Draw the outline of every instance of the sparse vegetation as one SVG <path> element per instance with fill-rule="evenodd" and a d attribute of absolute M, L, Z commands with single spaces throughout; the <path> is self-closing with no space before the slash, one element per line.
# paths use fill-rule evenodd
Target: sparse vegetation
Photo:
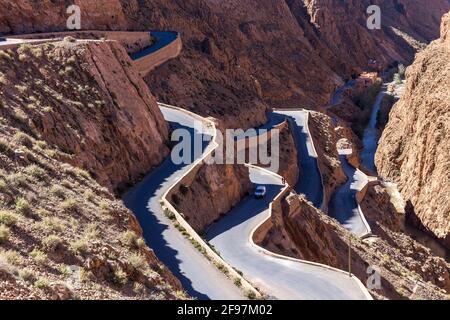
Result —
<path fill-rule="evenodd" d="M 399 64 L 398 67 L 398 73 L 402 79 L 403 78 L 404 78 L 406 72 L 406 68 L 403 64 Z"/>
<path fill-rule="evenodd" d="M 384 129 L 389 119 L 389 114 L 392 108 L 396 101 L 396 99 L 393 95 L 387 94 L 383 97 L 380 108 L 377 115 L 377 124 L 376 124 L 378 129 Z"/>
<path fill-rule="evenodd" d="M 95 196 L 95 194 L 90 190 L 85 190 L 84 194 L 84 198 L 87 200 L 92 202 L 94 200 Z"/>
<path fill-rule="evenodd" d="M 34 260 L 37 264 L 44 265 L 47 261 L 47 257 L 45 253 L 44 252 L 37 249 L 34 249 L 31 253 L 30 251 L 30 255 Z"/>
<path fill-rule="evenodd" d="M 63 188 L 59 185 L 53 185 L 50 190 L 51 193 L 60 198 L 65 198 L 65 189 Z"/>
<path fill-rule="evenodd" d="M 148 265 L 144 256 L 140 254 L 133 254 L 129 257 L 129 261 L 132 266 L 136 269 L 140 271 L 144 271 L 146 270 Z"/>
<path fill-rule="evenodd" d="M 27 185 L 26 177 L 21 173 L 20 172 L 14 173 L 13 173 L 6 177 L 9 185 L 16 188 L 19 187 L 26 187 Z"/>
<path fill-rule="evenodd" d="M 11 250 L 7 250 L 9 251 L 4 251 L 0 252 L 0 256 L 5 260 L 12 265 L 18 266 L 18 265 L 22 264 L 23 260 L 21 256 L 20 256 L 18 252 Z"/>
<path fill-rule="evenodd" d="M 114 283 L 115 283 L 122 286 L 123 285 L 125 285 L 128 281 L 128 277 L 126 273 L 121 269 L 119 267 L 119 269 L 115 271 L 113 275 L 113 279 Z"/>
<path fill-rule="evenodd" d="M 250 300 L 254 300 L 256 299 L 256 295 L 255 292 L 248 290 L 245 295 L 246 295 L 246 297 Z"/>
<path fill-rule="evenodd" d="M 2 139 L 0 139 L 0 152 L 1 152 L 7 155 L 11 155 L 13 151 L 9 144 L 6 140 Z"/>
<path fill-rule="evenodd" d="M 142 284 L 138 282 L 135 282 L 133 285 L 133 292 L 138 295 L 141 294 L 143 294 L 145 291 L 145 286 Z"/>
<path fill-rule="evenodd" d="M 49 285 L 48 280 L 42 277 L 38 278 L 34 283 L 35 288 L 44 289 L 48 288 Z"/>
<path fill-rule="evenodd" d="M 39 180 L 43 180 L 46 178 L 46 174 L 45 170 L 36 165 L 32 164 L 34 165 L 27 166 L 25 169 L 25 173 Z"/>
<path fill-rule="evenodd" d="M 355 97 L 354 100 L 355 104 L 362 110 L 360 120 L 352 125 L 353 131 L 357 134 L 359 138 L 362 138 L 364 134 L 364 130 L 370 118 L 371 112 L 377 96 L 381 89 L 382 85 L 382 81 L 376 81 L 373 85 L 363 92 Z"/>
<path fill-rule="evenodd" d="M 84 235 L 87 239 L 97 239 L 100 235 L 100 230 L 97 224 L 95 223 L 91 223 L 87 225 Z"/>
<path fill-rule="evenodd" d="M 25 198 L 20 197 L 19 199 L 18 197 L 15 203 L 15 210 L 19 213 L 24 214 L 24 215 L 29 213 L 31 209 L 31 208 L 28 202 Z"/>
<path fill-rule="evenodd" d="M 17 224 L 18 218 L 16 214 L 10 211 L 5 210 L 1 210 L 3 211 L 0 211 L 0 224 L 7 225 L 5 226 L 11 227 Z"/>
<path fill-rule="evenodd" d="M 63 38 L 64 43 L 65 42 L 69 42 L 72 43 L 76 42 L 76 38 L 75 38 L 71 36 L 67 36 Z"/>
<path fill-rule="evenodd" d="M 135 232 L 131 231 L 127 231 L 122 234 L 121 239 L 122 243 L 128 247 L 136 249 L 141 247 L 146 244 L 145 243 L 143 239 L 138 236 Z"/>
<path fill-rule="evenodd" d="M 228 269 L 224 264 L 220 263 L 219 263 L 215 266 L 217 266 L 218 270 L 225 274 L 226 275 L 230 274 L 229 273 L 229 270 Z"/>
<path fill-rule="evenodd" d="M 72 184 L 69 180 L 65 179 L 61 181 L 61 186 L 62 186 L 68 189 L 73 189 L 73 185 Z"/>
<path fill-rule="evenodd" d="M 28 148 L 32 148 L 33 146 L 33 140 L 30 136 L 23 132 L 18 132 L 14 135 L 13 139 L 15 142 Z"/>
<path fill-rule="evenodd" d="M 59 237 L 55 235 L 51 235 L 45 238 L 44 238 L 42 242 L 43 248 L 46 252 L 51 252 L 55 251 L 59 248 L 60 248 L 63 243 L 62 239 Z"/>
<path fill-rule="evenodd" d="M 174 221 L 176 218 L 175 214 L 167 208 L 164 211 L 165 216 L 169 219 L 169 220 Z"/>
<path fill-rule="evenodd" d="M 66 212 L 76 212 L 78 209 L 78 205 L 76 200 L 72 198 L 69 198 L 65 200 L 60 204 L 61 209 Z"/>
<path fill-rule="evenodd" d="M 94 276 L 91 271 L 87 270 L 84 268 L 80 268 L 79 271 L 79 278 L 80 282 L 86 283 L 87 282 L 92 281 L 90 280 L 94 278 Z"/>
<path fill-rule="evenodd" d="M 99 207 L 102 214 L 108 214 L 109 212 L 109 207 L 110 207 L 109 203 L 105 200 L 101 200 L 99 204 Z"/>
<path fill-rule="evenodd" d="M 41 224 L 43 227 L 45 229 L 49 231 L 60 232 L 64 231 L 66 229 L 66 225 L 64 221 L 61 219 L 57 217 L 44 217 L 42 220 Z"/>
<path fill-rule="evenodd" d="M 70 243 L 70 247 L 72 251 L 78 254 L 81 254 L 86 252 L 88 248 L 88 245 L 86 241 L 82 239 L 78 240 L 77 240 Z"/>
<path fill-rule="evenodd" d="M 0 192 L 5 193 L 9 192 L 9 189 L 7 184 L 5 180 L 4 179 L 0 179 Z"/>
<path fill-rule="evenodd" d="M 397 85 L 403 84 L 402 83 L 401 75 L 399 73 L 395 73 L 393 79 L 394 83 Z"/>
<path fill-rule="evenodd" d="M 7 52 L 3 50 L 0 50 L 0 59 L 6 60 L 10 60 L 8 61 L 12 60 L 12 56 Z"/>
<path fill-rule="evenodd" d="M 70 268 L 69 267 L 69 266 L 63 264 L 58 267 L 58 270 L 61 274 L 62 275 L 66 278 L 70 276 L 71 274 L 72 273 Z"/>
<path fill-rule="evenodd" d="M 35 281 L 35 277 L 33 272 L 31 269 L 26 268 L 19 270 L 18 276 L 25 282 L 33 283 Z"/>
<path fill-rule="evenodd" d="M 77 176 L 82 177 L 86 179 L 90 179 L 91 175 L 90 177 L 89 171 L 88 173 L 87 171 L 80 168 L 75 168 L 75 172 Z"/>

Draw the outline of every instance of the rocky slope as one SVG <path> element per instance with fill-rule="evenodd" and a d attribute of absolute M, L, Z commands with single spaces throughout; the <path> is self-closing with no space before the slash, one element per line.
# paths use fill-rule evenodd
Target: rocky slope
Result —
<path fill-rule="evenodd" d="M 261 121 L 262 103 L 271 107 L 297 106 L 312 108 L 325 104 L 334 88 L 341 83 L 338 76 L 346 77 L 367 67 L 367 59 L 378 57 L 381 67 L 396 60 L 406 60 L 412 57 L 415 49 L 384 26 L 386 30 L 371 32 L 365 26 L 365 11 L 369 1 L 266 1 L 183 1 L 183 6 L 176 1 L 169 4 L 162 4 L 157 1 L 147 1 L 143 5 L 154 10 L 143 22 L 137 14 L 136 20 L 145 23 L 153 22 L 160 26 L 168 25 L 182 31 L 185 49 L 181 58 L 161 68 L 146 80 L 161 100 L 169 100 L 206 114 L 212 114 L 233 126 L 248 126 L 248 106 L 253 109 L 252 125 Z M 436 0 L 431 16 L 440 17 L 448 5 L 444 1 Z M 189 18 L 194 15 L 202 17 L 201 22 L 192 27 Z M 396 11 L 388 10 L 393 21 L 400 14 Z M 417 3 L 415 7 L 410 10 L 423 10 L 423 4 Z M 430 29 L 438 31 L 438 23 L 430 24 Z M 405 33 L 413 33 L 410 27 L 402 26 Z M 160 17 L 167 13 L 163 23 Z M 195 81 L 190 80 L 194 75 Z"/>
<path fill-rule="evenodd" d="M 50 44 L 33 47 L 29 46 L 22 46 L 14 53 L 5 53 L 11 56 L 11 61 L 4 55 L 1 66 L 3 113 L 11 117 L 15 117 L 27 133 L 37 136 L 63 151 L 60 156 L 62 160 L 83 168 L 92 174 L 100 184 L 116 190 L 131 182 L 135 182 L 140 176 L 162 161 L 168 153 L 168 127 L 157 105 L 156 101 L 139 75 L 131 66 L 130 60 L 125 50 L 115 42 L 100 42 L 80 44 L 65 41 L 56 45 Z"/>
<path fill-rule="evenodd" d="M 271 227 L 265 235 L 257 234 L 257 238 L 261 239 L 260 244 L 272 251 L 301 259 L 327 264 L 348 271 L 348 246 L 351 241 L 352 251 L 351 260 L 353 273 L 366 285 L 369 275 L 367 270 L 370 265 L 379 271 L 381 279 L 381 287 L 370 289 L 371 294 L 378 299 L 448 299 L 448 293 L 450 289 L 450 265 L 442 259 L 431 255 L 430 251 L 402 233 L 394 231 L 382 222 L 376 237 L 364 241 L 352 235 L 338 223 L 310 205 L 304 197 L 291 194 L 275 207 L 271 221 Z"/>
<path fill-rule="evenodd" d="M 277 173 L 286 179 L 286 181 L 289 185 L 293 186 L 297 184 L 299 178 L 300 172 L 298 161 L 297 151 L 294 139 L 292 132 L 290 128 L 287 124 L 281 128 L 279 134 L 279 159 L 280 167 Z"/>
<path fill-rule="evenodd" d="M 252 187 L 249 177 L 248 168 L 242 165 L 204 165 L 197 171 L 189 184 L 185 183 L 179 185 L 177 189 L 169 195 L 170 202 L 184 215 L 186 220 L 197 232 L 201 233 L 212 223 L 231 210 L 233 206 L 239 202 L 245 195 L 249 193 Z"/>
<path fill-rule="evenodd" d="M 69 0 L 59 1 L 45 0 L 39 1 L 27 0 L 15 1 L 1 0 L 0 5 L 2 9 L 0 13 L 0 33 L 8 33 L 17 34 L 32 33 L 54 31 L 61 31 L 66 30 L 67 20 L 70 15 L 66 13 L 68 7 L 74 4 L 79 6 L 81 11 L 81 28 L 85 30 L 93 29 L 110 30 L 127 30 L 128 24 L 121 2 L 117 0 Z"/>
<path fill-rule="evenodd" d="M 66 41 L 50 45 L 23 46 L 16 50 L 0 51 L 0 280 L 0 299 L 169 299 L 185 297 L 178 281 L 160 262 L 142 240 L 140 227 L 133 215 L 114 196 L 109 189 L 133 180 L 156 164 L 166 150 L 167 128 L 153 98 L 144 83 L 130 66 L 125 50 L 113 42 L 77 43 Z"/>
<path fill-rule="evenodd" d="M 135 30 L 170 29 L 181 32 L 185 50 L 180 58 L 164 65 L 145 79 L 160 100 L 185 107 L 205 115 L 212 115 L 222 120 L 224 126 L 245 128 L 264 123 L 266 107 L 282 107 L 291 106 L 313 108 L 326 104 L 335 87 L 342 83 L 341 77 L 348 78 L 351 74 L 366 69 L 368 59 L 377 58 L 380 69 L 395 60 L 409 60 L 417 48 L 415 44 L 437 37 L 440 17 L 450 6 L 446 0 L 418 1 L 392 0 L 377 0 L 383 12 L 382 30 L 371 31 L 366 28 L 365 12 L 370 1 L 306 0 L 232 0 L 228 1 L 206 0 L 176 0 L 168 2 L 160 0 L 130 1 L 68 1 L 62 2 L 44 1 L 38 6 L 35 1 L 24 0 L 13 2 L 2 0 L 3 7 L 7 8 L 0 17 L 0 32 L 14 33 L 61 30 L 65 29 L 65 7 L 74 2 L 82 6 L 82 27 L 86 29 L 131 29 Z"/>
<path fill-rule="evenodd" d="M 412 221 L 434 235 L 445 245 L 450 249 L 450 186 L 450 149 L 448 139 L 450 132 L 450 58 L 450 13 L 443 18 L 441 38 L 430 44 L 427 49 L 417 55 L 414 64 L 407 69 L 407 83 L 405 93 L 401 99 L 393 108 L 390 114 L 388 123 L 382 135 L 376 157 L 376 164 L 380 174 L 397 182 L 401 193 L 407 202 L 407 213 Z"/>
<path fill-rule="evenodd" d="M 322 178 L 324 189 L 324 203 L 328 204 L 331 197 L 338 187 L 345 183 L 347 178 L 341 166 L 341 164 L 336 146 L 338 141 L 339 136 L 336 132 L 330 117 L 320 112 L 310 112 L 309 123 L 308 123 L 313 141 L 318 155 L 318 165 Z"/>

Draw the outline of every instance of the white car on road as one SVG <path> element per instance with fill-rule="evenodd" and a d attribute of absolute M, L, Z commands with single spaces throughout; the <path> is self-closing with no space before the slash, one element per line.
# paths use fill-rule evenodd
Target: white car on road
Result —
<path fill-rule="evenodd" d="M 266 194 L 267 191 L 265 186 L 258 186 L 255 190 L 254 194 L 256 198 L 263 198 Z"/>

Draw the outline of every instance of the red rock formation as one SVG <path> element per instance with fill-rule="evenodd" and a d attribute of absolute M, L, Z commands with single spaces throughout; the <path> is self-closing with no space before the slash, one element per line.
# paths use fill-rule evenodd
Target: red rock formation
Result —
<path fill-rule="evenodd" d="M 74 1 L 82 6 L 82 28 L 147 30 L 154 29 L 170 29 L 180 31 L 185 47 L 181 57 L 164 65 L 147 77 L 146 81 L 160 100 L 221 119 L 224 127 L 239 127 L 246 128 L 258 125 L 266 121 L 264 114 L 268 107 L 297 107 L 314 108 L 326 104 L 335 87 L 342 83 L 340 77 L 349 77 L 353 72 L 366 69 L 369 58 L 376 58 L 381 67 L 396 60 L 411 59 L 416 47 L 410 41 L 425 41 L 437 36 L 438 19 L 450 6 L 445 0 L 422 1 L 390 0 L 378 0 L 383 12 L 383 29 L 378 31 L 367 30 L 365 12 L 370 1 L 304 0 L 283 1 L 279 0 L 231 0 L 225 1 L 197 0 L 93 1 L 86 1 Z M 69 1 L 63 4 L 45 0 L 37 6 L 34 2 L 27 0 L 12 2 L 2 0 L 7 13 L 0 17 L 0 31 L 16 33 L 65 29 L 65 6 L 73 2 Z"/>
<path fill-rule="evenodd" d="M 381 288 L 369 290 L 376 299 L 445 299 L 446 295 L 441 288 L 448 293 L 450 289 L 450 281 L 449 264 L 442 259 L 431 255 L 429 250 L 402 233 L 396 232 L 387 227 L 382 223 L 380 227 L 379 238 L 372 238 L 364 241 L 354 236 L 333 219 L 327 216 L 307 202 L 303 196 L 291 194 L 273 206 L 272 219 L 256 232 L 255 240 L 267 249 L 277 253 L 328 265 L 348 271 L 348 248 L 350 241 L 352 246 L 351 260 L 353 273 L 365 284 L 368 278 L 367 267 L 371 266 L 376 268 L 380 273 L 381 281 Z M 420 290 L 414 289 L 420 280 Z"/>
<path fill-rule="evenodd" d="M 280 166 L 278 174 L 285 178 L 287 183 L 291 186 L 295 186 L 298 181 L 300 173 L 300 169 L 298 163 L 297 151 L 293 135 L 289 127 L 286 122 L 286 126 L 283 126 L 280 131 L 279 142 L 279 146 L 280 148 L 279 153 L 280 157 L 279 158 Z"/>
<path fill-rule="evenodd" d="M 187 177 L 169 196 L 169 201 L 184 215 L 187 222 L 199 233 L 203 232 L 205 228 L 231 210 L 233 206 L 239 202 L 244 196 L 250 192 L 252 185 L 249 179 L 249 175 L 248 168 L 242 165 L 211 165 L 203 164 L 198 171 L 194 171 L 191 177 Z"/>
<path fill-rule="evenodd" d="M 343 184 L 344 184 L 347 178 L 341 166 L 336 146 L 337 144 L 338 138 L 330 117 L 322 113 L 316 112 L 310 112 L 309 123 L 308 123 L 310 130 L 318 156 L 318 164 L 320 172 L 321 173 L 324 187 L 324 202 L 326 207 L 334 192 Z"/>
<path fill-rule="evenodd" d="M 19 107 L 26 109 L 30 119 L 28 123 L 29 129 L 37 136 L 67 153 L 65 160 L 92 173 L 100 184 L 116 189 L 136 180 L 162 161 L 168 153 L 168 128 L 154 98 L 138 73 L 131 65 L 131 61 L 123 47 L 114 42 L 102 42 L 78 44 L 67 42 L 61 42 L 54 45 L 43 45 L 19 48 L 15 64 L 2 64 L 2 72 L 13 79 L 8 80 L 3 98 L 8 110 Z M 35 83 L 46 83 L 45 87 Z M 24 86 L 24 89 L 18 90 L 18 86 Z"/>
<path fill-rule="evenodd" d="M 441 38 L 428 45 L 427 49 L 417 55 L 414 64 L 407 69 L 407 83 L 405 93 L 401 99 L 393 108 L 390 114 L 390 119 L 383 133 L 376 156 L 376 164 L 380 174 L 396 181 L 404 198 L 409 204 L 407 208 L 407 214 L 417 219 L 411 218 L 450 248 L 450 165 L 450 145 L 448 141 L 450 130 L 450 36 L 450 13 L 443 18 Z"/>
<path fill-rule="evenodd" d="M 142 238 L 142 231 L 135 217 L 105 186 L 112 187 L 134 180 L 157 164 L 167 151 L 167 127 L 154 99 L 140 76 L 133 68 L 125 50 L 115 42 L 92 42 L 78 43 L 66 41 L 44 45 L 23 46 L 14 51 L 2 51 L 0 58 L 0 225 L 2 232 L 0 243 L 0 299 L 128 299 L 168 299 L 185 298 L 180 283 L 145 244 Z"/>
<path fill-rule="evenodd" d="M 16 1 L 0 0 L 0 6 L 2 9 L 0 12 L 0 33 L 8 33 L 17 34 L 56 31 L 62 31 L 67 29 L 67 20 L 70 15 L 66 12 L 68 7 L 73 4 L 78 5 L 81 11 L 81 28 L 84 30 L 94 29 L 109 30 L 127 30 L 128 24 L 121 0 L 80 0 L 58 1 L 46 0 L 36 1 L 26 0 Z"/>

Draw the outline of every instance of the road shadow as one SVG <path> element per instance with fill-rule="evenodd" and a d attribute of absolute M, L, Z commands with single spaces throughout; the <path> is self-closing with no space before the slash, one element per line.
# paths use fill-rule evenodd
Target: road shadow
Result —
<path fill-rule="evenodd" d="M 300 170 L 300 176 L 298 181 L 294 188 L 295 191 L 300 194 L 304 194 L 309 201 L 311 201 L 316 208 L 320 208 L 323 200 L 322 179 L 318 167 L 317 158 L 309 154 L 307 146 L 307 142 L 309 137 L 307 133 L 302 131 L 303 127 L 298 123 L 296 118 L 292 116 L 283 115 L 285 119 L 287 119 L 292 133 L 293 133 L 294 140 L 297 150 L 297 159 Z M 276 113 L 275 116 L 279 117 Z"/>
<path fill-rule="evenodd" d="M 230 212 L 208 228 L 205 232 L 205 237 L 207 241 L 214 239 L 217 236 L 228 231 L 234 227 L 239 225 L 254 217 L 260 213 L 268 209 L 270 204 L 273 200 L 280 192 L 283 186 L 276 184 L 254 184 L 254 186 L 258 186 L 262 185 L 266 187 L 267 191 L 265 197 L 261 199 L 257 199 L 252 195 L 246 197 L 234 208 Z"/>
<path fill-rule="evenodd" d="M 168 229 L 168 225 L 162 222 L 158 217 L 156 212 L 163 212 L 159 202 L 164 190 L 162 188 L 166 188 L 171 176 L 185 169 L 190 165 L 184 164 L 174 164 L 169 156 L 162 164 L 148 175 L 130 191 L 124 195 L 123 199 L 124 205 L 133 212 L 138 220 L 143 231 L 143 236 L 147 245 L 152 249 L 156 255 L 180 281 L 183 287 L 189 295 L 201 300 L 206 300 L 210 298 L 205 294 L 197 291 L 193 288 L 192 283 L 182 272 L 180 268 L 181 261 L 177 258 L 178 252 L 175 248 L 171 247 L 164 238 L 164 232 Z M 184 129 L 190 132 L 192 140 L 197 139 L 202 139 L 203 135 L 191 128 L 187 127 L 175 122 L 169 122 L 172 129 Z M 204 151 L 208 145 L 208 141 L 202 141 L 202 151 Z"/>
<path fill-rule="evenodd" d="M 136 60 L 151 54 L 161 49 L 176 40 L 178 36 L 178 32 L 168 31 L 151 31 L 150 34 L 156 40 L 153 44 L 136 53 L 130 54 L 130 58 L 133 60 Z"/>
<path fill-rule="evenodd" d="M 358 206 L 356 200 L 356 190 L 351 190 L 351 186 L 356 169 L 349 164 L 346 156 L 341 155 L 340 157 L 341 165 L 347 178 L 346 183 L 339 188 L 332 196 L 329 203 L 329 215 L 339 221 L 343 225 L 349 224 L 352 217 L 354 217 L 355 210 L 357 210 Z"/>

